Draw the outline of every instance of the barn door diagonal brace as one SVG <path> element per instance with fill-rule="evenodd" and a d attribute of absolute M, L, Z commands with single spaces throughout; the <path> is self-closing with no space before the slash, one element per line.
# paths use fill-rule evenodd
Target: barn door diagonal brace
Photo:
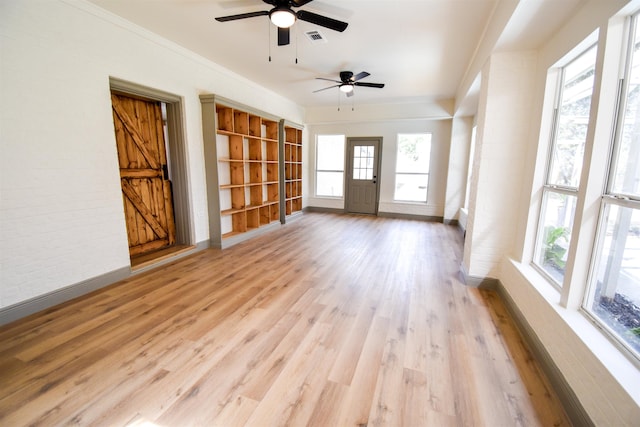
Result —
<path fill-rule="evenodd" d="M 155 169 L 159 169 L 160 166 L 156 158 L 150 153 L 144 140 L 136 128 L 129 114 L 117 104 L 113 104 L 112 108 L 130 135 L 135 144 L 149 164 L 150 168 Z"/>
<path fill-rule="evenodd" d="M 157 220 L 152 213 L 147 207 L 141 197 L 137 194 L 135 190 L 126 180 L 122 180 L 122 190 L 125 195 L 131 202 L 140 214 L 153 230 L 159 238 L 163 239 L 167 237 L 167 232 Z"/>

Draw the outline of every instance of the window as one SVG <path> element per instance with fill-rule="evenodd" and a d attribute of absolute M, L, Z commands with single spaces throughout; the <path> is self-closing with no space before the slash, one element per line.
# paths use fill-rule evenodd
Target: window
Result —
<path fill-rule="evenodd" d="M 616 337 L 627 348 L 640 356 L 640 167 L 640 75 L 640 35 L 638 29 L 638 18 L 634 17 L 631 27 L 629 49 L 620 102 L 608 186 L 601 203 L 601 214 L 592 275 L 584 307 L 605 329 Z"/>
<path fill-rule="evenodd" d="M 316 164 L 316 196 L 339 197 L 343 197 L 344 159 L 344 149 L 345 139 L 344 135 L 317 135 L 317 141 Z"/>
<path fill-rule="evenodd" d="M 399 201 L 426 202 L 429 176 L 429 172 L 431 145 L 431 134 L 427 133 L 421 134 L 399 134 L 397 146 L 396 178 L 394 200 Z"/>
<path fill-rule="evenodd" d="M 468 209 L 469 205 L 470 191 L 471 187 L 473 164 L 475 154 L 476 134 L 477 127 L 473 126 L 472 130 L 470 146 L 469 153 L 468 167 L 467 176 L 465 196 L 464 204 L 464 208 Z"/>
<path fill-rule="evenodd" d="M 543 193 L 534 264 L 544 272 L 557 286 L 561 286 L 563 282 L 578 192 L 590 110 L 591 100 L 594 84 L 595 61 L 597 49 L 593 46 L 565 66 L 560 71 L 556 106 L 554 110 L 554 119 L 546 177 Z"/>

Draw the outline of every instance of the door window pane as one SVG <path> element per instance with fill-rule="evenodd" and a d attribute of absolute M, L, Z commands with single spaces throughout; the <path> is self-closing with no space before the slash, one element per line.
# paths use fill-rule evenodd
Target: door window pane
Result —
<path fill-rule="evenodd" d="M 597 252 L 599 254 L 594 275 L 595 281 L 592 286 L 591 295 L 586 308 L 601 321 L 628 346 L 635 352 L 640 354 L 640 209 L 634 209 L 613 204 L 606 204 L 603 225 L 600 231 L 599 246 Z"/>
<path fill-rule="evenodd" d="M 354 146 L 353 167 L 353 180 L 373 180 L 374 151 L 374 146 Z"/>
<path fill-rule="evenodd" d="M 344 135 L 318 135 L 317 140 L 316 165 L 316 195 L 330 197 L 342 197 L 344 185 L 344 147 L 345 139 Z"/>
<path fill-rule="evenodd" d="M 559 285 L 563 283 L 567 257 L 577 198 L 573 196 L 551 191 L 545 191 L 543 200 L 542 219 L 538 239 L 535 263 L 540 267 Z"/>
<path fill-rule="evenodd" d="M 398 134 L 396 165 L 395 187 L 394 200 L 399 201 L 426 202 L 428 186 L 431 148 L 431 134 L 426 133 L 422 134 Z"/>
<path fill-rule="evenodd" d="M 561 88 L 561 99 L 556 118 L 557 123 L 555 133 L 549 174 L 547 183 L 568 187 L 577 188 L 579 184 L 586 137 L 589 121 L 590 108 L 594 82 L 595 63 L 597 48 L 594 46 L 579 57 L 563 68 L 563 80 Z"/>

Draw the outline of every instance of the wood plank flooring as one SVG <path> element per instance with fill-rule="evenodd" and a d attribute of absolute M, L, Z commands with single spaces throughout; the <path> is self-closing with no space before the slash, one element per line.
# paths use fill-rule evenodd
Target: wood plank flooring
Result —
<path fill-rule="evenodd" d="M 0 426 L 100 425 L 111 426 L 306 426 L 570 426 L 555 396 L 494 293 L 465 287 L 458 276 L 463 242 L 458 229 L 444 224 L 364 216 L 307 213 L 284 227 L 228 249 L 203 251 L 161 268 L 141 274 L 81 298 L 0 328 Z"/>

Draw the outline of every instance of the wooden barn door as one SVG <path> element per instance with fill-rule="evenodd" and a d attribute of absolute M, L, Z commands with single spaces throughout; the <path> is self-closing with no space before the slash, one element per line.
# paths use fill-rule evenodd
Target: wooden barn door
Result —
<path fill-rule="evenodd" d="M 175 244 L 175 225 L 171 187 L 168 174 L 166 150 L 164 138 L 162 114 L 160 102 L 143 100 L 112 93 L 112 104 L 122 189 L 130 253 L 132 257 L 170 246 Z"/>

